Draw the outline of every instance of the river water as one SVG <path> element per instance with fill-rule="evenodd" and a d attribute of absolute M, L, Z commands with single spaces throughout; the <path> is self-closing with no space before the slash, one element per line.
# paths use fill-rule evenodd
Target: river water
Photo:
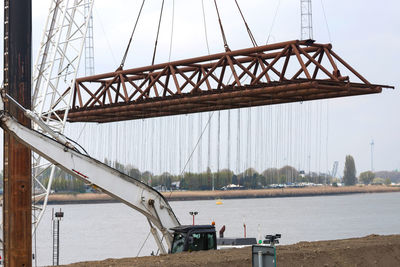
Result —
<path fill-rule="evenodd" d="M 247 236 L 258 237 L 259 233 L 263 235 L 278 233 L 282 234 L 281 244 L 290 244 L 302 241 L 326 240 L 365 236 L 371 234 L 400 234 L 400 193 L 376 193 L 374 194 L 362 194 L 331 196 L 224 200 L 222 205 L 216 205 L 216 201 L 179 201 L 170 203 L 178 218 L 182 224 L 192 224 L 192 218 L 189 214 L 190 211 L 198 211 L 196 218 L 196 224 L 209 224 L 214 220 L 218 231 L 222 225 L 226 225 L 225 236 L 244 236 L 243 221 L 247 227 Z M 36 246 L 36 265 L 40 266 L 52 264 L 52 232 L 51 211 L 62 209 L 64 216 L 60 224 L 60 265 L 79 261 L 98 260 L 110 258 L 135 257 L 146 239 L 149 227 L 144 216 L 123 204 L 106 204 L 49 205 L 40 225 L 35 240 Z M 157 248 L 151 235 L 144 245 L 140 255 L 148 255 Z"/>

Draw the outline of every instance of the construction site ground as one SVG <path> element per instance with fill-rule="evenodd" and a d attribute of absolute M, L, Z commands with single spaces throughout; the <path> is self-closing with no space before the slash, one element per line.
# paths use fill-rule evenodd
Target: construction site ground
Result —
<path fill-rule="evenodd" d="M 277 246 L 277 266 L 281 267 L 304 266 L 310 267 L 315 266 L 322 267 L 333 266 L 358 266 L 362 267 L 375 266 L 383 266 L 388 267 L 400 266 L 400 235 L 390 235 L 386 236 L 374 235 L 370 235 L 365 237 L 340 240 L 309 242 L 301 242 L 291 245 L 285 245 Z M 107 259 L 103 261 L 84 262 L 66 265 L 70 267 L 87 267 L 145 266 L 192 267 L 196 266 L 219 267 L 251 266 L 251 247 L 245 247 L 247 248 L 179 253 L 180 254 L 118 259 Z"/>

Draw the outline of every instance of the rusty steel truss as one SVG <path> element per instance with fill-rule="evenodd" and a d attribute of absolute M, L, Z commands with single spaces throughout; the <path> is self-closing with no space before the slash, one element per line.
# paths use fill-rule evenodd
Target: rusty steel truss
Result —
<path fill-rule="evenodd" d="M 393 88 L 389 86 L 371 84 L 333 51 L 331 44 L 318 44 L 311 40 L 301 41 L 296 40 L 233 51 L 167 63 L 125 70 L 120 69 L 114 72 L 77 79 L 73 89 L 72 106 L 68 115 L 68 122 L 108 122 L 174 115 L 228 109 L 323 99 L 376 93 L 380 93 L 383 87 Z M 350 78 L 356 80 L 356 82 L 350 82 Z M 59 116 L 64 116 L 60 110 Z M 343 76 L 344 71 L 348 76 Z M 69 93 L 70 88 L 64 94 Z"/>

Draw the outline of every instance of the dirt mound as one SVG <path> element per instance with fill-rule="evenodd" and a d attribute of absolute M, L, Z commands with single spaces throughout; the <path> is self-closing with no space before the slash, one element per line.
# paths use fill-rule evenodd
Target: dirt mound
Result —
<path fill-rule="evenodd" d="M 365 267 L 374 266 L 382 266 L 389 267 L 400 266 L 400 235 L 383 236 L 371 235 L 366 237 L 331 241 L 305 242 L 301 242 L 293 245 L 277 246 L 277 262 L 279 267 L 305 266 L 309 267 L 316 266 L 361 266 Z M 251 248 L 244 248 L 242 249 L 233 249 L 213 251 L 203 251 L 170 255 L 154 256 L 136 258 L 114 259 L 108 259 L 103 261 L 89 262 L 84 262 L 66 265 L 70 267 L 81 267 L 86 266 L 93 267 L 148 266 L 190 267 L 195 266 L 222 267 L 251 266 Z"/>

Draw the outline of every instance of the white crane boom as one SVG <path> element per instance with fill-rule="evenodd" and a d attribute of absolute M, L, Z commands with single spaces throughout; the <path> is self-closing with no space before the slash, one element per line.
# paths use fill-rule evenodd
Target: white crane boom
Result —
<path fill-rule="evenodd" d="M 79 152 L 62 136 L 55 133 L 48 133 L 57 140 L 55 140 L 43 134 L 28 128 L 19 123 L 6 112 L 2 109 L 3 103 L 0 97 L 0 123 L 2 128 L 16 138 L 22 143 L 61 169 L 85 182 L 87 184 L 94 185 L 107 194 L 119 200 L 143 214 L 149 221 L 152 233 L 160 249 L 161 253 L 167 253 L 161 241 L 165 240 L 170 250 L 173 238 L 173 234 L 169 229 L 180 225 L 179 222 L 166 199 L 157 191 L 151 187 L 139 181 L 112 168 L 107 165 Z M 26 115 L 38 124 L 46 132 L 51 131 L 51 129 L 42 125 L 44 124 L 35 113 L 24 109 Z M 154 226 L 159 229 L 163 238 L 160 238 Z"/>

